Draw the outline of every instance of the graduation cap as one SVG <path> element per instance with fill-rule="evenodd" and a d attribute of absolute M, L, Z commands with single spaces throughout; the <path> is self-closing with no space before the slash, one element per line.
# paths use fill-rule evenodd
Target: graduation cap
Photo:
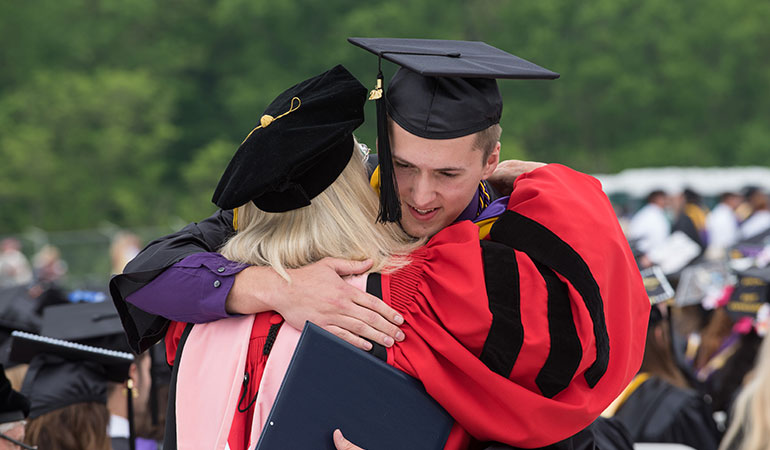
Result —
<path fill-rule="evenodd" d="M 342 66 L 338 65 L 330 70 L 293 86 L 278 96 L 267 108 L 256 126 L 239 147 L 217 185 L 212 201 L 222 209 L 233 209 L 252 201 L 259 209 L 269 212 L 284 212 L 310 205 L 310 201 L 333 183 L 349 162 L 354 146 L 352 133 L 363 121 L 367 89 Z"/>
<path fill-rule="evenodd" d="M 650 302 L 652 306 L 668 301 L 674 297 L 675 292 L 668 280 L 659 266 L 653 266 L 640 271 L 645 288 Z"/>
<path fill-rule="evenodd" d="M 726 306 L 728 314 L 735 319 L 748 316 L 749 317 L 755 318 L 761 307 L 770 301 L 770 267 L 762 268 L 758 268 L 754 267 L 738 273 L 738 280 L 729 301 Z"/>
<path fill-rule="evenodd" d="M 88 402 L 107 403 L 107 381 L 121 382 L 125 380 L 134 357 L 128 353 L 89 346 L 19 331 L 13 331 L 12 336 L 11 359 L 20 363 L 28 363 L 29 367 L 22 386 L 22 393 L 31 400 L 30 418 L 35 418 L 52 411 L 74 404 Z"/>
<path fill-rule="evenodd" d="M 40 332 L 41 322 L 41 317 L 38 312 L 40 304 L 40 299 L 29 297 L 29 286 L 25 285 L 18 286 L 0 288 L 0 363 L 9 368 L 15 365 L 8 357 L 10 350 L 10 335 L 13 330 L 20 330 L 35 333 Z"/>
<path fill-rule="evenodd" d="M 131 355 L 131 350 L 124 332 L 117 310 L 112 302 L 105 301 L 93 303 L 75 303 L 51 306 L 43 311 L 41 334 L 48 337 L 94 347 L 120 352 L 126 355 Z M 133 379 L 127 383 L 127 409 L 129 425 L 129 439 L 131 449 L 135 441 L 135 425 L 133 409 Z M 109 381 L 122 382 L 128 380 L 128 368 L 123 374 L 122 367 L 118 377 Z M 156 383 L 153 377 L 150 396 L 156 396 Z M 156 418 L 158 412 L 153 409 L 154 404 L 150 406 Z"/>
<path fill-rule="evenodd" d="M 107 301 L 95 303 L 78 303 L 57 305 L 46 308 L 43 312 L 40 330 L 40 334 L 53 338 L 71 341 L 82 344 L 116 350 L 128 353 L 130 349 L 117 311 L 113 303 Z"/>
<path fill-rule="evenodd" d="M 427 139 L 450 139 L 469 135 L 499 123 L 502 112 L 502 99 L 495 79 L 555 79 L 560 75 L 483 42 L 448 40 L 381 38 L 349 38 L 348 41 L 378 56 L 379 68 L 376 87 L 369 98 L 377 101 L 377 126 L 380 169 L 380 221 L 397 222 L 401 215 L 391 156 L 387 124 L 387 116 L 408 132 Z M 385 92 L 381 64 L 383 58 L 401 66 Z"/>
<path fill-rule="evenodd" d="M 28 293 L 29 286 L 22 285 L 12 287 L 0 288 L 0 329 L 7 330 L 9 335 L 12 330 L 19 330 L 33 332 L 39 331 L 41 324 L 41 318 L 37 312 L 38 306 L 38 299 L 30 297 Z"/>

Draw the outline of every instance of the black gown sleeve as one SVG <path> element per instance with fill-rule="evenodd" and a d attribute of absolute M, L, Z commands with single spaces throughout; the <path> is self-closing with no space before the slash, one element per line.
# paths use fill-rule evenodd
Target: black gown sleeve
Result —
<path fill-rule="evenodd" d="M 128 296 L 145 286 L 169 267 L 190 255 L 202 252 L 216 252 L 234 232 L 233 225 L 233 212 L 220 210 L 208 218 L 198 223 L 192 223 L 177 232 L 153 241 L 144 248 L 133 260 L 128 263 L 123 273 L 113 276 L 109 284 L 109 290 L 122 322 L 130 346 L 136 353 L 141 353 L 162 338 L 168 325 L 168 319 L 145 312 L 125 300 Z"/>

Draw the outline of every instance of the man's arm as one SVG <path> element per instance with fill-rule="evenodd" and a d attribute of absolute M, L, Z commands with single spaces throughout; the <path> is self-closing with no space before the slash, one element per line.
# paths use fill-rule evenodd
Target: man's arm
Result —
<path fill-rule="evenodd" d="M 289 271 L 292 281 L 288 283 L 270 268 L 245 266 L 228 260 L 215 252 L 233 233 L 231 211 L 219 211 L 202 222 L 190 224 L 181 231 L 152 242 L 133 260 L 128 264 L 124 273 L 113 277 L 110 283 L 110 290 L 124 326 L 130 344 L 135 351 L 142 351 L 162 337 L 169 320 L 200 323 L 227 317 L 231 314 L 247 314 L 273 310 L 282 314 L 291 325 L 301 328 L 308 319 L 360 348 L 368 350 L 372 345 L 364 337 L 388 347 L 405 336 L 397 327 L 402 320 L 395 311 L 376 298 L 360 291 L 343 281 L 340 277 L 367 271 L 372 263 L 328 258 L 303 268 Z"/>

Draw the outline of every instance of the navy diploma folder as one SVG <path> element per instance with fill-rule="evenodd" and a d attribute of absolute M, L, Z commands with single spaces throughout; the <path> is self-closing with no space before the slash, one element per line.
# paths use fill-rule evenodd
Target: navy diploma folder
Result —
<path fill-rule="evenodd" d="M 334 450 L 332 435 L 334 429 L 339 428 L 348 440 L 367 450 L 418 449 L 422 450 L 443 449 L 454 421 L 450 415 L 433 399 L 428 395 L 420 382 L 414 378 L 308 322 L 304 329 L 255 450 L 302 449 L 323 449 Z"/>

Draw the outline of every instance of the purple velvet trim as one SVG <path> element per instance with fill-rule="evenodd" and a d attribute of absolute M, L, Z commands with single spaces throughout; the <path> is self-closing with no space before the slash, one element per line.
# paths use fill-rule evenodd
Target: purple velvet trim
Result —
<path fill-rule="evenodd" d="M 466 208 L 462 211 L 455 221 L 458 222 L 464 220 L 475 220 L 479 207 L 479 194 L 480 188 L 477 188 L 477 191 L 473 198 Z"/>
<path fill-rule="evenodd" d="M 484 209 L 478 217 L 474 219 L 474 222 L 479 222 L 491 218 L 500 216 L 507 208 L 509 196 L 499 198 L 494 201 Z"/>

